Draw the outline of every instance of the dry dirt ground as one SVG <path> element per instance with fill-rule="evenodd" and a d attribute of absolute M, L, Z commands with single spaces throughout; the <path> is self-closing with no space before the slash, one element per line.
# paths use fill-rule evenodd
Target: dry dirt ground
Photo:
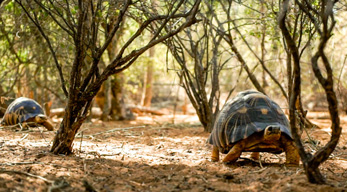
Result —
<path fill-rule="evenodd" d="M 307 180 L 302 165 L 298 167 L 288 167 L 284 165 L 285 158 L 283 154 L 277 155 L 263 153 L 261 157 L 261 163 L 250 160 L 248 153 L 243 153 L 242 158 L 232 165 L 225 165 L 220 162 L 210 162 L 210 156 L 211 146 L 205 143 L 209 134 L 204 132 L 202 127 L 198 125 L 196 117 L 179 115 L 175 117 L 176 123 L 172 124 L 172 116 L 139 116 L 137 121 L 121 122 L 104 122 L 96 121 L 84 124 L 74 143 L 74 154 L 68 156 L 51 154 L 49 150 L 55 133 L 46 131 L 41 128 L 33 128 L 28 131 L 17 131 L 6 128 L 0 129 L 0 191 L 143 191 L 301 191 L 347 191 L 347 116 L 341 116 L 343 131 L 339 144 L 330 159 L 321 165 L 321 171 L 327 179 L 327 185 L 320 185 L 310 184 Z M 329 122 L 326 118 L 327 114 L 319 113 L 317 114 L 309 114 L 313 122 L 318 124 L 321 128 L 307 131 L 312 140 L 305 138 L 307 150 L 315 151 L 330 139 Z"/>

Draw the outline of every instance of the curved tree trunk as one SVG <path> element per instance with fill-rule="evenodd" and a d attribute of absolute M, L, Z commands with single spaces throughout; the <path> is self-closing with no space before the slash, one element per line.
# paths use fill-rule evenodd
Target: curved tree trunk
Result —
<path fill-rule="evenodd" d="M 184 29 L 193 25 L 198 21 L 195 16 L 197 13 L 201 0 L 195 1 L 193 5 L 187 4 L 183 1 L 175 2 L 174 5 L 166 10 L 168 14 L 164 16 L 153 13 L 152 9 L 141 9 L 140 12 L 148 16 L 145 21 L 139 20 L 139 24 L 135 32 L 131 34 L 119 50 L 114 58 L 110 60 L 105 69 L 101 71 L 100 62 L 102 57 L 124 20 L 125 15 L 132 13 L 128 10 L 138 8 L 142 2 L 128 0 L 122 1 L 114 1 L 113 8 L 110 12 L 103 10 L 102 1 L 84 0 L 79 0 L 75 5 L 69 5 L 70 1 L 66 1 L 62 7 L 60 4 L 42 4 L 41 1 L 26 1 L 16 0 L 26 15 L 36 26 L 45 40 L 50 50 L 59 73 L 61 81 L 61 85 L 67 100 L 64 117 L 58 131 L 54 138 L 51 151 L 56 154 L 67 154 L 72 153 L 72 148 L 75 135 L 86 118 L 93 99 L 99 90 L 103 82 L 112 75 L 119 73 L 131 66 L 137 59 L 141 55 L 150 48 L 176 35 Z M 61 64 L 57 57 L 54 45 L 51 40 L 52 35 L 42 27 L 38 17 L 43 12 L 50 17 L 52 22 L 69 36 L 72 40 L 74 44 L 74 59 L 71 67 L 68 72 L 69 81 L 65 83 L 65 79 Z M 154 36 L 139 47 L 137 44 L 135 49 L 131 48 L 147 28 L 153 30 L 154 25 Z M 164 32 L 168 23 L 174 23 L 179 20 L 179 24 L 169 32 Z M 110 30 L 100 30 L 100 22 L 106 22 L 105 26 L 109 27 Z M 114 13 L 118 13 L 114 23 L 110 21 Z M 102 32 L 105 32 L 105 38 L 101 40 L 99 39 Z M 76 14 L 71 14 L 71 6 L 76 10 Z M 188 12 L 181 12 L 184 6 Z M 28 3 L 32 3 L 36 6 L 27 6 Z M 105 11 L 105 15 L 99 13 Z M 57 9 L 60 13 L 56 13 Z M 85 59 L 88 57 L 92 59 Z"/>
<path fill-rule="evenodd" d="M 278 16 L 279 26 L 286 41 L 294 61 L 293 76 L 294 74 L 293 80 L 294 82 L 292 92 L 290 99 L 290 123 L 292 134 L 299 151 L 308 180 L 312 183 L 323 184 L 326 182 L 319 169 L 319 165 L 328 159 L 330 155 L 334 150 L 338 142 L 341 132 L 340 122 L 337 105 L 338 105 L 333 83 L 333 72 L 329 61 L 324 52 L 327 43 L 332 34 L 332 32 L 335 22 L 333 15 L 334 1 L 324 1 L 320 2 L 320 10 L 315 10 L 314 12 L 310 12 L 312 7 L 309 8 L 302 4 L 297 0 L 296 1 L 299 7 L 304 13 L 309 15 L 312 23 L 315 23 L 317 18 L 322 22 L 321 26 L 317 24 L 315 28 L 320 36 L 320 40 L 317 52 L 315 54 L 311 59 L 312 67 L 316 77 L 324 89 L 326 93 L 327 100 L 329 105 L 329 112 L 332 125 L 331 126 L 332 132 L 330 141 L 313 155 L 310 153 L 305 151 L 296 127 L 295 108 L 296 101 L 297 101 L 300 94 L 301 74 L 299 54 L 298 50 L 292 37 L 287 28 L 285 20 L 289 9 L 289 0 L 284 0 L 281 7 L 281 11 Z M 319 57 L 322 60 L 326 77 L 322 76 L 322 71 L 318 65 L 318 61 Z"/>
<path fill-rule="evenodd" d="M 69 101 L 65 109 L 64 117 L 56 134 L 53 140 L 53 144 L 51 148 L 51 152 L 55 154 L 68 154 L 72 153 L 73 142 L 76 134 L 79 129 L 84 121 L 88 116 L 88 112 L 91 106 L 92 100 L 95 96 L 101 86 L 101 81 L 95 87 L 93 92 L 89 96 L 86 100 L 79 100 L 80 94 L 74 94 L 74 91 L 70 91 L 69 97 Z"/>

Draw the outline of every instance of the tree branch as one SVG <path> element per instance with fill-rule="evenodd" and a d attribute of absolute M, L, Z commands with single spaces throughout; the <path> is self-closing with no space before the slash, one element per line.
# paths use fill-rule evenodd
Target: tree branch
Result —
<path fill-rule="evenodd" d="M 68 96 L 68 93 L 65 85 L 65 81 L 62 70 L 61 66 L 56 56 L 56 54 L 50 41 L 50 40 L 44 31 L 38 20 L 36 16 L 36 14 L 34 14 L 35 19 L 34 19 L 26 8 L 22 3 L 21 0 L 15 0 L 22 8 L 28 17 L 35 25 L 44 39 L 45 39 L 48 46 L 54 59 L 56 67 L 57 67 L 59 73 L 61 84 L 62 89 L 66 97 Z"/>

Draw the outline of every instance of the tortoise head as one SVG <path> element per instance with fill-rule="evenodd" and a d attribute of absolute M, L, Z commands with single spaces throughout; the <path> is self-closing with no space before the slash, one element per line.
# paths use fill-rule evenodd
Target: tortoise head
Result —
<path fill-rule="evenodd" d="M 36 116 L 35 117 L 35 122 L 40 124 L 41 123 L 45 122 L 46 120 L 47 122 L 47 117 L 45 115 L 41 114 L 40 114 Z"/>
<path fill-rule="evenodd" d="M 281 135 L 281 130 L 279 126 L 276 126 L 270 125 L 266 127 L 264 131 L 264 141 L 266 141 L 270 142 L 279 140 Z"/>

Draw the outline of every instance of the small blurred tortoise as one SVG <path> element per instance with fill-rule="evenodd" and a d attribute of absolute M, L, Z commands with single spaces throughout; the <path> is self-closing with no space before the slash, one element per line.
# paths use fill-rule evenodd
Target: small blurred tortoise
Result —
<path fill-rule="evenodd" d="M 219 161 L 219 152 L 227 154 L 223 160 L 226 163 L 231 163 L 236 161 L 240 156 L 242 152 L 253 152 L 250 156 L 254 159 L 259 160 L 259 152 L 268 152 L 276 154 L 285 152 L 286 156 L 286 164 L 298 165 L 300 160 L 299 154 L 292 138 L 288 120 L 278 105 L 267 96 L 259 92 L 252 90 L 248 90 L 241 92 L 224 106 L 217 117 L 214 127 L 208 139 L 208 143 L 213 145 L 212 156 L 212 161 Z"/>
<path fill-rule="evenodd" d="M 2 125 L 15 125 L 19 123 L 23 123 L 24 127 L 26 126 L 28 122 L 33 122 L 41 125 L 47 128 L 47 130 L 51 131 L 53 130 L 53 126 L 49 121 L 42 108 L 36 101 L 28 98 L 22 97 L 18 97 L 20 98 L 15 99 L 8 107 L 1 122 Z"/>

